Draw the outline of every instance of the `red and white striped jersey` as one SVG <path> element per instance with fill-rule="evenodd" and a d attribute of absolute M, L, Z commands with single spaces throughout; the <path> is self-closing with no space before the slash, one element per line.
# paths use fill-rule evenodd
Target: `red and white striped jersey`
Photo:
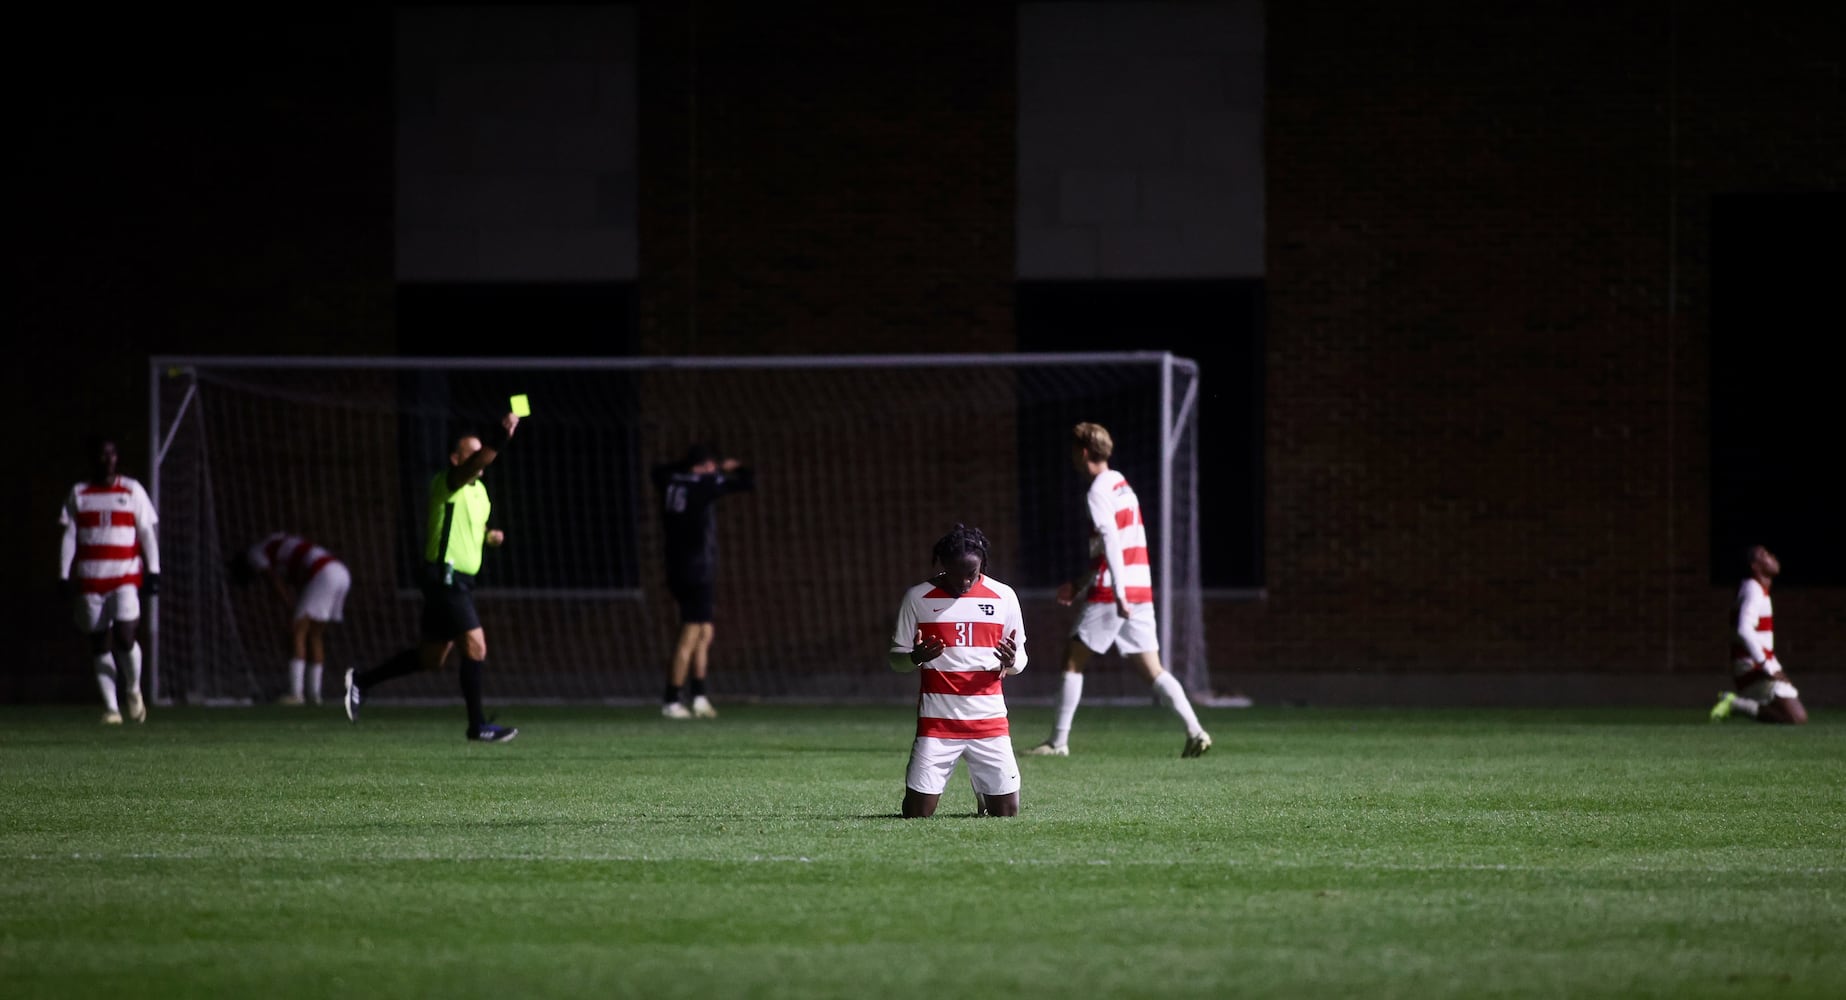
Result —
<path fill-rule="evenodd" d="M 338 560 L 330 551 L 300 536 L 277 532 L 268 536 L 249 550 L 247 558 L 251 568 L 259 572 L 273 567 L 281 578 L 292 587 L 300 588 L 312 579 L 324 566 Z"/>
<path fill-rule="evenodd" d="M 1738 591 L 1733 616 L 1732 656 L 1734 673 L 1740 681 L 1747 675 L 1756 674 L 1768 675 L 1779 671 L 1780 667 L 1775 663 L 1772 603 L 1768 593 L 1753 576 L 1744 580 Z"/>
<path fill-rule="evenodd" d="M 1113 604 L 1116 599 L 1115 587 L 1120 586 L 1122 599 L 1129 604 L 1151 603 L 1154 599 L 1147 535 L 1137 496 L 1121 473 L 1109 469 L 1098 475 L 1091 484 L 1086 498 L 1093 527 L 1089 552 L 1096 561 L 1089 593 L 1089 602 Z"/>
<path fill-rule="evenodd" d="M 59 515 L 66 537 L 60 574 L 61 578 L 77 577 L 86 593 L 107 593 L 125 585 L 140 585 L 144 562 L 147 572 L 159 573 L 159 557 L 154 527 L 159 519 L 143 486 L 128 476 L 116 476 L 108 486 L 79 481 L 71 490 Z"/>
<path fill-rule="evenodd" d="M 1017 646 L 1013 673 L 1023 670 L 1027 662 L 1023 617 L 1016 594 L 1010 587 L 983 574 L 967 592 L 957 597 L 926 582 L 908 589 L 900 606 L 890 648 L 893 654 L 907 654 L 926 636 L 938 636 L 946 646 L 941 655 L 921 666 L 917 737 L 972 739 L 1009 735 L 1007 712 L 1002 693 L 1002 676 L 995 648 L 1004 636 L 1012 632 Z"/>

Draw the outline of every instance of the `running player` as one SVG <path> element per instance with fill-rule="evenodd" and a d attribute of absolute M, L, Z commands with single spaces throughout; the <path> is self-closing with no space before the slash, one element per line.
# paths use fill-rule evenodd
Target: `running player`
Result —
<path fill-rule="evenodd" d="M 460 436 L 449 458 L 450 466 L 431 479 L 427 533 L 420 583 L 424 601 L 419 647 L 403 651 L 389 661 L 365 671 L 348 670 L 345 675 L 345 705 L 348 718 L 356 724 L 366 693 L 384 682 L 422 670 L 440 669 L 453 648 L 461 647 L 459 676 L 468 716 L 466 739 L 497 743 L 512 740 L 519 730 L 488 723 L 482 704 L 482 678 L 487 649 L 485 635 L 472 599 L 472 583 L 481 565 L 484 545 L 497 547 L 505 542 L 501 530 L 487 528 L 491 505 L 479 477 L 507 447 L 520 419 L 509 411 L 486 442 L 472 434 Z"/>

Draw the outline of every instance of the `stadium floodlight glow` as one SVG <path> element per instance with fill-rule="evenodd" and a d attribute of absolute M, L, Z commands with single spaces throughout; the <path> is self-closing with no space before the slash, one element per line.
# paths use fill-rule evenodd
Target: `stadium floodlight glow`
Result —
<path fill-rule="evenodd" d="M 978 525 L 995 541 L 992 572 L 1021 593 L 1036 667 L 1009 683 L 1009 699 L 1053 692 L 1071 611 L 1054 605 L 1055 588 L 1086 565 L 1083 483 L 1069 463 L 1069 427 L 1085 419 L 1105 424 L 1118 444 L 1112 464 L 1135 485 L 1150 523 L 1164 662 L 1192 692 L 1209 692 L 1199 568 L 1197 364 L 1164 352 L 1048 354 L 598 358 L 437 358 L 161 356 L 150 359 L 150 490 L 161 516 L 163 592 L 147 614 L 150 692 L 161 701 L 242 704 L 274 693 L 274 607 L 228 585 L 224 568 L 231 553 L 274 530 L 298 532 L 340 554 L 355 576 L 344 622 L 329 633 L 328 676 L 380 660 L 416 640 L 419 597 L 413 583 L 428 481 L 444 464 L 457 431 L 495 418 L 515 393 L 543 402 L 487 476 L 495 525 L 508 530 L 507 546 L 489 553 L 476 596 L 493 642 L 494 691 L 507 700 L 621 702 L 654 699 L 678 620 L 665 590 L 652 469 L 704 441 L 758 468 L 758 489 L 721 509 L 713 690 L 727 697 L 827 701 L 903 701 L 915 688 L 880 668 L 892 614 L 904 589 L 929 575 L 929 546 L 956 521 Z M 1086 696 L 1146 696 L 1138 677 L 1094 670 Z M 405 679 L 407 699 L 453 697 L 450 675 Z"/>

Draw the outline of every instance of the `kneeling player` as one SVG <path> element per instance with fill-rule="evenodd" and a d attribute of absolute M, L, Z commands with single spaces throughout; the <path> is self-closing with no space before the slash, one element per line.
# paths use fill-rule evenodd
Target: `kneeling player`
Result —
<path fill-rule="evenodd" d="M 1737 712 L 1764 722 L 1799 725 L 1807 722 L 1807 713 L 1774 651 L 1773 610 L 1770 591 L 1780 567 L 1778 558 L 1762 545 L 1750 547 L 1745 554 L 1747 575 L 1740 585 L 1732 615 L 1733 631 L 1731 640 L 1734 692 L 1723 693 L 1709 715 L 1713 722 L 1720 721 Z"/>
<path fill-rule="evenodd" d="M 922 668 L 918 725 L 907 772 L 902 814 L 907 819 L 933 816 L 957 761 L 966 758 L 979 815 L 1012 816 L 1018 813 L 1020 780 L 1010 738 L 1001 677 L 1022 672 L 1027 662 L 1022 613 L 1013 589 L 983 574 L 990 544 L 980 530 L 959 525 L 935 544 L 932 560 L 944 570 L 928 581 L 908 589 L 900 606 L 889 655 L 892 668 L 903 673 Z"/>

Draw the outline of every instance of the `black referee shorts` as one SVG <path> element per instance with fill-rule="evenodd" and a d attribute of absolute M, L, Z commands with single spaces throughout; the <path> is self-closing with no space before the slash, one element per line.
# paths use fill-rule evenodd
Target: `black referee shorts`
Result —
<path fill-rule="evenodd" d="M 458 572 L 450 574 L 450 582 L 444 583 L 444 569 L 441 565 L 424 566 L 422 585 L 423 601 L 420 631 L 422 640 L 429 642 L 445 642 L 453 640 L 481 626 L 472 598 L 472 576 Z"/>

